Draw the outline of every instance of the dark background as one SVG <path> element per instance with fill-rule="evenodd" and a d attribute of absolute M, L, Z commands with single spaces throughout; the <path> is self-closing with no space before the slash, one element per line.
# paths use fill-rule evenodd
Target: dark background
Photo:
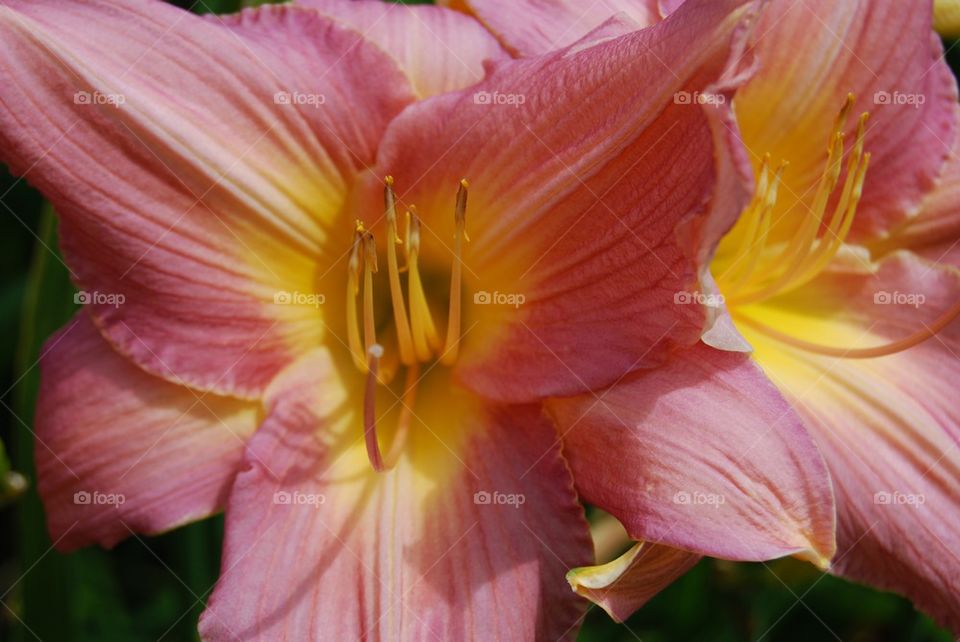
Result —
<path fill-rule="evenodd" d="M 0 350 L 0 433 L 12 468 L 26 475 L 32 485 L 21 497 L 0 507 L 0 640 L 88 641 L 184 641 L 197 639 L 196 621 L 217 578 L 223 525 L 221 516 L 157 537 L 130 538 L 111 551 L 88 549 L 65 555 L 53 551 L 45 527 L 42 508 L 33 486 L 33 443 L 30 432 L 38 378 L 34 365 L 42 342 L 73 315 L 73 290 L 64 268 L 40 243 L 56 248 L 54 218 L 39 194 L 0 167 Z M 590 609 L 579 640 L 710 641 L 766 640 L 771 642 L 841 640 L 845 642 L 948 641 L 952 638 L 915 611 L 907 601 L 821 574 L 811 566 L 791 560 L 745 565 L 707 559 L 621 626 L 613 622 L 598 607 Z M 240 0 L 202 0 L 175 3 L 199 13 L 236 11 Z M 956 51 L 947 52 L 953 69 L 958 70 Z M 0 471 L 7 460 L 0 451 Z"/>

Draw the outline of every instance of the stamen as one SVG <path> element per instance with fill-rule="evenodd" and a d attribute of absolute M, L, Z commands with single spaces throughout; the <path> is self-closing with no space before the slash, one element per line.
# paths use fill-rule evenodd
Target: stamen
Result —
<path fill-rule="evenodd" d="M 406 250 L 407 254 L 409 299 L 412 335 L 414 347 L 418 360 L 422 362 L 429 361 L 434 351 L 441 345 L 435 328 L 420 276 L 418 262 L 420 243 L 420 221 L 415 207 L 411 206 L 407 212 L 408 221 L 407 230 L 407 243 Z"/>
<path fill-rule="evenodd" d="M 463 241 L 469 239 L 466 233 L 465 225 L 467 201 L 469 185 L 467 179 L 462 179 L 457 193 L 455 213 L 455 255 L 451 274 L 448 322 L 445 344 L 440 362 L 448 366 L 457 360 L 460 337 L 461 315 L 462 259 Z"/>
<path fill-rule="evenodd" d="M 365 345 L 367 353 L 377 344 L 376 337 L 376 329 L 374 313 L 373 282 L 373 274 L 378 271 L 376 243 L 372 234 L 364 229 L 363 234 L 364 266 L 364 297 L 363 301 L 364 321 L 364 335 Z"/>
<path fill-rule="evenodd" d="M 859 120 L 856 141 L 846 167 L 846 178 L 841 194 L 828 221 L 825 215 L 827 205 L 839 182 L 844 151 L 844 135 L 842 131 L 854 101 L 853 95 L 849 93 L 847 99 L 837 118 L 827 151 L 827 162 L 810 212 L 783 251 L 773 259 L 767 258 L 766 262 L 774 276 L 769 279 L 762 279 L 751 289 L 749 280 L 741 275 L 728 290 L 730 304 L 741 305 L 762 301 L 805 284 L 821 273 L 840 249 L 849 234 L 862 193 L 862 189 L 871 155 L 864 153 L 867 113 L 862 114 Z M 745 274 L 752 275 L 761 253 L 750 249 L 752 268 Z M 825 226 L 823 233 L 818 239 L 818 232 Z"/>
<path fill-rule="evenodd" d="M 376 430 L 377 423 L 376 410 L 377 379 L 380 361 L 384 353 L 383 347 L 376 343 L 369 351 L 369 361 L 364 400 L 364 435 L 368 458 L 373 469 L 378 472 L 390 471 L 397 463 L 407 440 L 415 402 L 417 386 L 419 379 L 419 365 L 408 368 L 397 427 L 391 447 L 386 457 L 382 457 Z"/>
<path fill-rule="evenodd" d="M 401 362 L 408 366 L 415 364 L 415 358 L 411 332 L 399 276 L 399 270 L 396 249 L 396 245 L 401 244 L 398 234 L 396 208 L 396 201 L 393 185 L 394 181 L 392 176 L 387 176 L 385 180 L 385 209 L 387 221 L 387 251 L 389 282 Z"/>
<path fill-rule="evenodd" d="M 365 352 L 361 342 L 356 300 L 359 292 L 360 282 L 360 274 L 362 267 L 362 250 L 364 230 L 362 222 L 357 221 L 353 244 L 349 261 L 348 272 L 347 294 L 346 298 L 347 306 L 347 320 L 348 342 L 355 366 L 366 374 L 368 367 Z"/>
<path fill-rule="evenodd" d="M 749 207 L 750 227 L 743 241 L 734 256 L 737 257 L 733 264 L 719 279 L 725 284 L 731 281 L 724 289 L 732 294 L 740 291 L 743 285 L 748 284 L 758 265 L 766 247 L 771 226 L 773 210 L 776 204 L 779 187 L 788 164 L 785 160 L 780 162 L 771 183 L 769 179 L 769 153 L 764 159 L 756 196 Z M 748 258 L 745 265 L 740 263 L 741 258 Z"/>
<path fill-rule="evenodd" d="M 870 348 L 854 349 L 820 345 L 793 337 L 743 315 L 735 314 L 736 321 L 747 325 L 773 339 L 796 348 L 824 356 L 851 359 L 864 359 L 881 357 L 896 354 L 920 344 L 936 335 L 960 315 L 960 302 L 957 302 L 935 321 L 905 338 L 891 343 Z"/>

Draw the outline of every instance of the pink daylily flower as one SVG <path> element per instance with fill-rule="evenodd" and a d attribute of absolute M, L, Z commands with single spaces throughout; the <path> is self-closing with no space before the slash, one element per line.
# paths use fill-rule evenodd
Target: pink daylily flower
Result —
<path fill-rule="evenodd" d="M 327 0 L 203 19 L 159 3 L 97 0 L 80 3 L 2 1 L 0 5 L 0 159 L 37 186 L 57 207 L 64 256 L 91 302 L 45 348 L 37 416 L 39 482 L 52 536 L 60 548 L 115 544 L 133 532 L 158 533 L 226 508 L 223 572 L 199 625 L 203 639 L 568 639 L 574 637 L 584 605 L 563 580 L 569 569 L 595 563 L 580 496 L 617 515 L 671 578 L 702 555 L 749 561 L 794 555 L 825 567 L 835 551 L 835 508 L 826 464 L 800 418 L 748 355 L 714 349 L 699 340 L 715 318 L 703 305 L 675 305 L 675 295 L 708 278 L 713 250 L 751 201 L 751 166 L 736 129 L 731 97 L 749 76 L 744 48 L 756 7 L 745 0 L 691 0 L 651 28 L 610 39 L 621 23 L 608 23 L 536 58 L 512 59 L 478 21 L 448 9 Z M 76 502 L 76 492 L 124 496 L 123 503 Z M 681 92 L 726 98 L 705 106 L 675 100 Z"/>
<path fill-rule="evenodd" d="M 828 461 L 837 495 L 839 549 L 830 571 L 907 595 L 944 625 L 960 633 L 960 418 L 952 391 L 960 363 L 960 272 L 960 176 L 957 89 L 931 25 L 931 3 L 806 0 L 799 3 L 771 1 L 757 27 L 752 46 L 759 72 L 736 93 L 736 118 L 757 177 L 756 197 L 718 248 L 705 289 L 725 295 L 726 311 L 703 339 L 725 350 L 752 350 L 753 358 L 796 408 Z M 579 12 L 571 1 L 501 3 L 497 0 L 466 0 L 466 4 L 511 51 L 531 55 L 550 51 L 552 33 L 575 38 L 584 25 L 602 22 L 619 10 L 652 25 L 682 3 L 659 2 L 659 17 L 648 2 L 600 3 Z M 574 587 L 622 619 L 659 589 L 683 570 L 687 560 L 647 543 L 605 566 L 578 569 L 569 576 Z M 605 494 L 584 486 L 585 470 L 636 461 L 637 455 L 621 448 L 582 459 L 583 442 L 599 443 L 597 425 L 617 431 L 600 409 L 584 411 L 570 400 L 552 404 L 560 426 L 581 422 L 565 439 L 578 489 L 589 500 Z M 539 23 L 543 12 L 556 17 L 542 39 L 531 38 L 526 26 Z M 621 517 L 628 525 L 643 496 L 623 501 Z M 610 23 L 627 32 L 637 27 L 620 17 Z M 939 3 L 941 27 L 949 3 Z M 630 533 L 644 539 L 639 524 Z"/>

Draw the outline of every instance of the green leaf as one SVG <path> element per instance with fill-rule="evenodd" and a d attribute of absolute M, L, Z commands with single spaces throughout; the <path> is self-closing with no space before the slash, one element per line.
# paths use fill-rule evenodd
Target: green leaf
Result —
<path fill-rule="evenodd" d="M 18 518 L 18 560 L 22 578 L 13 586 L 14 607 L 24 626 L 14 629 L 15 639 L 20 640 L 62 640 L 75 639 L 70 579 L 75 575 L 76 567 L 72 559 L 56 553 L 47 534 L 42 506 L 35 487 L 33 417 L 39 379 L 37 364 L 42 344 L 48 336 L 71 318 L 76 307 L 73 301 L 74 289 L 69 278 L 69 273 L 59 256 L 48 248 L 56 248 L 55 218 L 51 207 L 45 205 L 38 235 L 42 242 L 36 245 L 23 300 L 19 342 L 15 362 L 16 381 L 12 409 L 15 425 L 11 447 L 20 470 L 30 482 L 30 487 L 16 506 Z"/>

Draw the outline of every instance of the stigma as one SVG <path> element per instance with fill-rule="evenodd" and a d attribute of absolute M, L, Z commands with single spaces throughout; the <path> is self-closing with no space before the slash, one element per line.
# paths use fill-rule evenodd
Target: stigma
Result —
<path fill-rule="evenodd" d="M 457 360 L 461 335 L 462 256 L 465 242 L 469 241 L 466 231 L 466 213 L 469 184 L 466 179 L 460 181 L 454 205 L 455 232 L 446 329 L 442 337 L 433 316 L 421 274 L 421 222 L 416 206 L 405 207 L 402 236 L 393 177 L 387 176 L 384 181 L 385 248 L 388 284 L 395 334 L 395 347 L 378 341 L 375 315 L 374 276 L 379 271 L 377 244 L 374 235 L 358 220 L 355 225 L 348 267 L 346 309 L 348 344 L 354 366 L 366 375 L 363 410 L 365 443 L 371 466 L 379 472 L 391 469 L 400 457 L 409 429 L 422 364 L 435 362 L 449 366 Z M 401 368 L 406 370 L 403 394 L 397 397 L 401 406 L 398 426 L 390 449 L 386 456 L 382 454 L 377 436 L 376 399 L 378 386 L 388 386 Z M 402 275 L 407 278 L 404 292 Z M 362 322 L 357 308 L 362 308 Z"/>

